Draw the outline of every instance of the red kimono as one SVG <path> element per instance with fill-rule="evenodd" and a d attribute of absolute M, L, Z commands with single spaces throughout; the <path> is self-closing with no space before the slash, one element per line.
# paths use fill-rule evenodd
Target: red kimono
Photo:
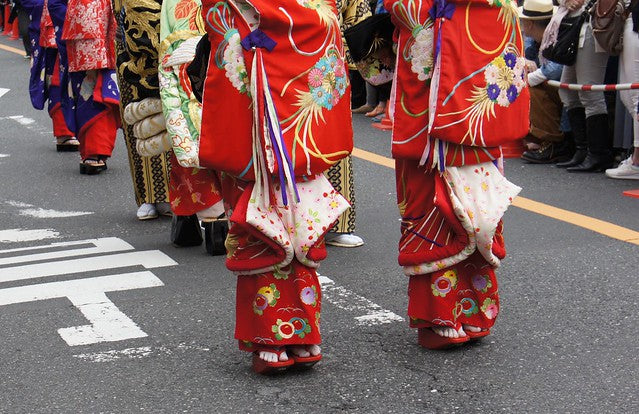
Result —
<path fill-rule="evenodd" d="M 529 97 L 525 79 L 523 44 L 518 24 L 516 3 L 493 0 L 453 1 L 439 0 L 385 0 L 384 4 L 398 29 L 398 56 L 391 102 L 393 119 L 392 150 L 396 163 L 398 203 L 402 220 L 399 261 L 410 278 L 408 315 L 412 327 L 448 326 L 458 329 L 467 324 L 487 330 L 492 326 L 499 311 L 498 289 L 494 270 L 505 256 L 501 217 L 519 189 L 504 178 L 497 166 L 501 144 L 523 137 L 527 133 Z"/>
<path fill-rule="evenodd" d="M 321 172 L 349 154 L 352 148 L 352 134 L 349 91 L 340 30 L 333 1 L 317 2 L 290 0 L 274 2 L 264 0 L 234 1 L 203 0 L 202 15 L 211 44 L 211 56 L 204 88 L 201 142 L 199 156 L 200 164 L 220 172 L 218 183 L 232 223 L 227 239 L 227 267 L 238 275 L 236 310 L 236 336 L 242 350 L 253 351 L 261 347 L 276 347 L 295 344 L 320 344 L 320 328 L 321 290 L 315 269 L 326 255 L 323 236 L 349 204 L 333 188 Z"/>
<path fill-rule="evenodd" d="M 80 154 L 83 160 L 90 158 L 95 159 L 103 159 L 111 156 L 115 143 L 117 129 L 120 125 L 119 100 L 119 93 L 115 76 L 115 53 L 114 46 L 116 25 L 110 0 L 69 0 L 65 17 L 62 38 L 66 43 L 69 77 L 75 106 L 73 115 L 75 119 L 77 137 L 80 142 Z"/>

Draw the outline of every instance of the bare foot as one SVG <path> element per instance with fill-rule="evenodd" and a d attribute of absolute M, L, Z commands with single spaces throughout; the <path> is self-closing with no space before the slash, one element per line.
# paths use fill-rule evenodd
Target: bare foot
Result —
<path fill-rule="evenodd" d="M 477 333 L 482 331 L 482 329 L 478 327 L 470 325 L 463 325 L 463 329 L 470 332 Z"/>
<path fill-rule="evenodd" d="M 470 332 L 474 334 L 488 331 L 488 329 L 483 329 L 479 327 L 471 325 L 463 325 L 463 329 L 468 332 Z"/>
<path fill-rule="evenodd" d="M 298 357 L 305 358 L 312 356 L 318 356 L 321 352 L 321 348 L 317 345 L 294 345 L 287 348 L 293 354 Z"/>
<path fill-rule="evenodd" d="M 467 336 L 462 327 L 458 330 L 457 330 L 451 327 L 440 326 L 436 326 L 431 328 L 435 333 L 443 337 L 452 338 L 458 338 Z"/>
<path fill-rule="evenodd" d="M 261 350 L 259 353 L 259 358 L 267 362 L 271 362 L 272 363 L 280 361 L 288 361 L 288 357 L 286 351 L 274 350 L 273 351 Z"/>

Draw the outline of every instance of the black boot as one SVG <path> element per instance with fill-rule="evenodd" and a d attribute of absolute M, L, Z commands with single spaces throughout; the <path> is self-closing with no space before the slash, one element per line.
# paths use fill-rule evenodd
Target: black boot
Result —
<path fill-rule="evenodd" d="M 578 108 L 574 108 L 567 111 L 568 116 L 572 131 L 572 135 L 574 142 L 575 151 L 572 157 L 569 161 L 561 162 L 554 165 L 560 168 L 564 168 L 577 166 L 585 160 L 587 153 L 587 145 L 586 126 L 585 109 L 582 107 Z"/>
<path fill-rule="evenodd" d="M 613 162 L 608 143 L 608 114 L 599 114 L 588 117 L 586 120 L 588 147 L 587 155 L 581 163 L 575 166 L 566 168 L 570 172 L 600 172 L 612 167 Z"/>
<path fill-rule="evenodd" d="M 568 159 L 569 159 L 568 150 L 563 143 L 556 143 L 545 141 L 541 143 L 540 149 L 535 150 L 528 150 L 523 153 L 521 157 L 522 159 L 535 164 L 549 164 Z"/>

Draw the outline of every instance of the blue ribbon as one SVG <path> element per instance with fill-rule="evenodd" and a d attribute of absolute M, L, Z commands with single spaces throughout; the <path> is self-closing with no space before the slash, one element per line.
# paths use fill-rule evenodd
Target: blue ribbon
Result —
<path fill-rule="evenodd" d="M 432 19 L 434 20 L 438 18 L 442 18 L 451 19 L 454 13 L 456 7 L 453 3 L 449 3 L 445 0 L 435 0 L 433 7 L 430 9 L 429 13 Z"/>
<path fill-rule="evenodd" d="M 253 31 L 243 39 L 241 40 L 241 44 L 246 51 L 250 50 L 253 48 L 262 48 L 268 50 L 270 53 L 278 43 L 276 42 L 260 29 L 257 29 Z"/>

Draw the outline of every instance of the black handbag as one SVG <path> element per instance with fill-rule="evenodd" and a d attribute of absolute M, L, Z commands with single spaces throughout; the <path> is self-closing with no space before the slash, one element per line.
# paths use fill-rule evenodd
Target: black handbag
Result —
<path fill-rule="evenodd" d="M 371 16 L 344 31 L 344 37 L 348 46 L 349 51 L 354 62 L 362 61 L 374 52 L 386 44 L 392 44 L 392 38 L 394 30 L 394 26 L 391 21 L 389 12 Z"/>
<path fill-rule="evenodd" d="M 581 30 L 583 23 L 590 17 L 588 12 L 596 0 L 590 0 L 583 13 L 577 16 L 570 17 L 566 16 L 561 21 L 557 36 L 557 40 L 555 44 L 550 46 L 542 51 L 542 56 L 551 61 L 568 66 L 574 65 L 577 55 Z"/>
<path fill-rule="evenodd" d="M 173 215 L 171 229 L 170 239 L 173 244 L 180 247 L 188 247 L 201 245 L 203 241 L 201 227 L 197 215 L 185 216 Z"/>
<path fill-rule="evenodd" d="M 202 103 L 202 98 L 204 83 L 206 76 L 211 49 L 210 41 L 207 35 L 204 35 L 197 44 L 194 59 L 188 66 L 186 70 L 188 76 L 191 82 L 191 85 L 194 95 L 199 102 Z"/>

